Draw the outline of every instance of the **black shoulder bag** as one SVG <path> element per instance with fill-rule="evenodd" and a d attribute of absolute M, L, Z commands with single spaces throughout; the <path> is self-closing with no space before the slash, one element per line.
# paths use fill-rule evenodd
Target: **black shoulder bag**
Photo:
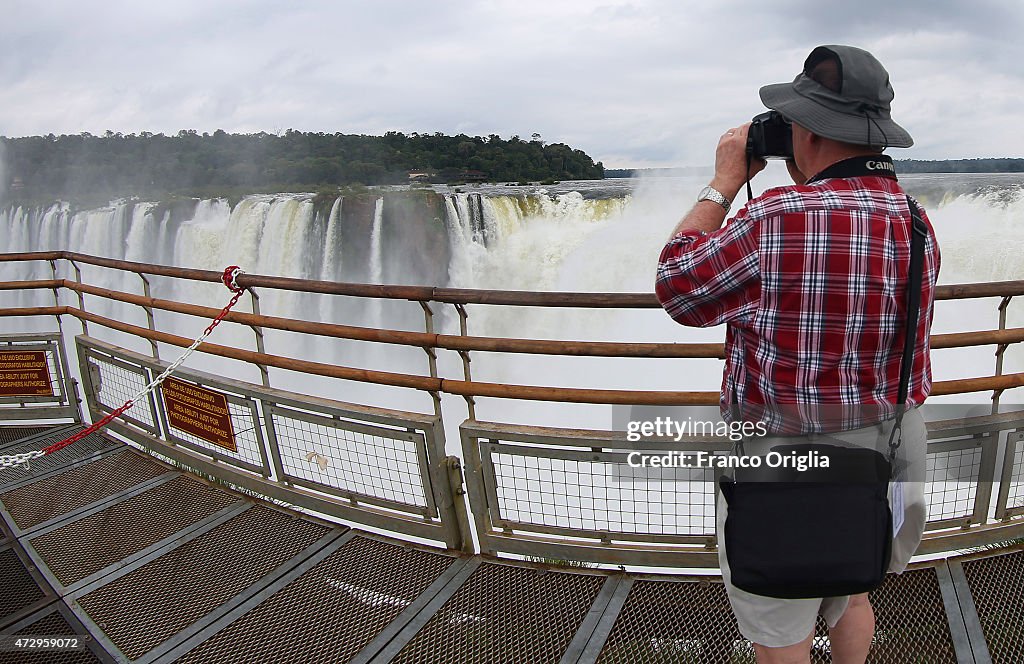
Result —
<path fill-rule="evenodd" d="M 775 446 L 771 450 L 784 455 L 816 453 L 829 458 L 828 466 L 804 470 L 760 468 L 737 469 L 735 478 L 720 478 L 720 488 L 729 506 L 724 535 L 733 585 L 757 595 L 781 598 L 813 598 L 855 594 L 870 591 L 883 583 L 890 561 L 893 537 L 893 521 L 888 499 L 888 485 L 894 475 L 915 344 L 920 305 L 924 247 L 927 228 L 913 202 L 908 197 L 913 223 L 907 303 L 907 320 L 895 422 L 887 441 L 889 457 L 875 450 L 814 443 Z"/>

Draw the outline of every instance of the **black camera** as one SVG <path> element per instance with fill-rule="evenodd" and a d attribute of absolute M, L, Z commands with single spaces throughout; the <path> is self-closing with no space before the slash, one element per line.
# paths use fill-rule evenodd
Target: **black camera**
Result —
<path fill-rule="evenodd" d="M 765 159 L 784 159 L 788 160 L 793 158 L 792 135 L 792 124 L 776 111 L 772 110 L 758 115 L 753 118 L 748 132 L 747 147 L 747 153 L 754 158 Z"/>

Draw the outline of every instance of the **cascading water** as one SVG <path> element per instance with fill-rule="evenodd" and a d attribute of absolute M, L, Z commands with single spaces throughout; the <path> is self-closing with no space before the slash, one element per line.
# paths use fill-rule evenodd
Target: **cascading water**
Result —
<path fill-rule="evenodd" d="M 121 201 L 101 209 L 74 212 L 64 203 L 41 209 L 0 207 L 0 251 L 67 249 L 118 259 L 217 270 L 234 263 L 249 272 L 302 278 L 501 289 L 651 292 L 656 258 L 673 225 L 689 206 L 703 178 L 656 178 L 630 183 L 632 193 L 607 194 L 608 183 L 572 183 L 552 192 L 486 186 L 470 192 L 377 192 L 318 204 L 310 194 L 255 195 L 232 206 L 220 199 L 172 205 Z M 1024 279 L 1018 248 L 1024 240 L 1024 199 L 1020 179 L 1007 176 L 903 176 L 904 185 L 927 206 L 943 252 L 941 284 Z M 720 380 L 720 361 L 575 358 L 473 353 L 475 380 L 536 385 L 635 389 L 716 390 Z M 638 341 L 719 342 L 724 331 L 681 328 L 658 310 L 611 311 L 470 306 L 469 333 L 484 336 Z M 281 293 L 260 291 L 262 313 L 323 321 L 422 330 L 422 311 L 413 303 L 368 304 L 371 300 Z M 426 374 L 426 359 L 420 350 L 267 333 L 267 351 L 345 365 Z M 481 400 L 477 415 L 483 419 L 604 428 L 610 424 L 609 408 Z M 994 301 L 938 303 L 935 333 L 976 329 L 993 329 L 998 324 Z M 320 394 L 346 400 L 429 411 L 430 403 L 403 390 L 344 385 L 326 380 L 316 384 Z M 936 352 L 935 380 L 989 374 L 994 364 L 991 347 Z M 153 295 L 219 307 L 226 298 L 221 286 L 153 279 Z M 89 310 L 145 326 L 141 309 L 87 298 Z M 198 320 L 157 311 L 158 326 L 192 337 L 203 327 Z M 34 292 L 0 293 L 5 306 L 52 305 L 52 294 Z M 50 278 L 48 264 L 5 264 L 4 278 Z M 109 271 L 85 266 L 85 280 L 138 293 L 140 285 L 109 283 Z M 236 326 L 217 331 L 225 342 L 252 348 L 252 332 Z M 309 392 L 312 388 L 308 379 L 281 372 L 273 374 L 274 385 Z M 438 331 L 458 333 L 457 318 L 450 306 L 436 307 Z M 441 375 L 461 378 L 461 362 L 442 353 Z M 250 381 L 229 363 L 203 358 L 203 365 Z M 1004 372 L 1024 371 L 1021 353 L 1014 347 L 1007 356 Z M 1008 326 L 1024 326 L 1024 312 L 1016 302 L 1010 306 Z M 783 183 L 783 173 L 759 177 L 761 187 Z M 12 326 L 31 330 L 43 323 L 8 319 Z M 117 342 L 147 353 L 148 347 L 118 336 Z M 104 338 L 104 330 L 93 325 L 90 332 Z"/>
<path fill-rule="evenodd" d="M 383 257 L 382 234 L 383 206 L 385 198 L 381 197 L 376 200 L 374 210 L 373 223 L 370 240 L 370 262 L 369 279 L 371 283 L 382 283 L 383 279 Z"/>
<path fill-rule="evenodd" d="M 320 278 L 326 281 L 340 281 L 339 269 L 340 265 L 340 245 L 342 241 L 341 227 L 339 217 L 344 198 L 339 196 L 334 202 L 329 213 Z"/>

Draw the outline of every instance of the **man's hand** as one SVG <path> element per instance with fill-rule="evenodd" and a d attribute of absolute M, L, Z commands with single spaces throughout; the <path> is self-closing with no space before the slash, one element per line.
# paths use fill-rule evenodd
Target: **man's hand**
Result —
<path fill-rule="evenodd" d="M 715 175 L 710 185 L 733 201 L 745 182 L 753 177 L 766 167 L 766 161 L 759 159 L 751 159 L 749 173 L 747 169 L 747 155 L 746 151 L 747 139 L 750 122 L 731 128 L 720 138 L 716 152 Z"/>
<path fill-rule="evenodd" d="M 720 138 L 716 151 L 715 175 L 709 185 L 734 202 L 743 184 L 765 168 L 766 162 L 760 159 L 752 159 L 748 173 L 746 148 L 749 123 L 730 129 Z M 722 206 L 710 201 L 705 201 L 694 206 L 673 230 L 671 238 L 684 230 L 695 230 L 708 233 L 719 229 L 725 219 L 725 212 Z"/>

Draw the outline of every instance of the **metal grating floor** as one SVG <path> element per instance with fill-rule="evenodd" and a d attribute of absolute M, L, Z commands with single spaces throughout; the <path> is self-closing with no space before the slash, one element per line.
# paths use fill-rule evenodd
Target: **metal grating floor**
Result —
<path fill-rule="evenodd" d="M 902 575 L 889 575 L 884 584 L 870 595 L 876 619 L 876 633 L 868 661 L 889 664 L 907 664 L 917 662 L 931 664 L 957 663 L 957 658 L 939 586 L 935 567 L 907 570 Z"/>
<path fill-rule="evenodd" d="M 40 657 L 0 652 L 0 662 L 91 662 L 118 658 L 221 664 L 267 661 L 335 662 L 358 658 L 382 664 L 392 652 L 394 662 L 506 664 L 560 662 L 571 644 L 574 664 L 644 662 L 753 663 L 753 649 L 738 633 L 720 579 L 684 580 L 625 574 L 611 580 L 602 573 L 453 557 L 373 536 L 345 535 L 319 522 L 260 504 L 187 475 L 166 474 L 169 468 L 127 448 L 75 463 L 114 444 L 98 435 L 20 481 L 8 481 L 1 497 L 10 518 L 21 530 L 48 523 L 0 543 L 0 624 L 24 634 L 69 634 L 88 628 L 94 651 L 36 653 Z M 947 615 L 977 616 L 995 662 L 1024 662 L 1024 610 L 1018 600 L 1024 588 L 1024 552 L 963 559 L 963 581 L 950 592 L 949 571 L 961 564 L 939 562 L 892 577 L 872 597 L 878 628 L 869 663 L 972 661 L 971 647 L 984 662 L 982 637 L 954 644 Z M 821 630 L 812 662 L 828 662 L 827 631 Z M 53 595 L 43 576 L 61 584 L 62 600 Z M 38 572 L 25 563 L 31 554 L 41 566 Z M 940 589 L 938 570 L 947 576 Z"/>
<path fill-rule="evenodd" d="M 927 567 L 908 571 L 900 575 L 889 575 L 882 587 L 869 594 L 876 621 L 876 632 L 868 657 L 870 664 L 957 664 L 958 660 L 936 574 L 936 567 Z M 832 661 L 830 656 L 827 625 L 820 617 L 817 623 L 811 661 L 815 664 L 828 664 Z"/>
<path fill-rule="evenodd" d="M 484 563 L 472 575 L 451 599 L 445 603 L 408 645 L 394 658 L 394 662 L 460 662 L 485 664 L 529 662 L 538 664 L 559 661 L 594 601 L 605 579 L 603 576 L 556 572 L 533 568 Z"/>
<path fill-rule="evenodd" d="M 30 536 L 28 543 L 41 557 L 61 585 L 67 587 L 170 536 L 234 503 L 237 498 L 186 476 L 178 476 L 170 481 L 113 504 L 104 509 L 37 536 Z"/>
<path fill-rule="evenodd" d="M 1024 604 L 1020 601 L 1024 590 L 1024 552 L 1018 552 L 965 561 L 963 569 L 992 661 L 996 664 L 1018 664 L 1024 661 Z"/>
<path fill-rule="evenodd" d="M 0 427 L 0 448 L 12 442 L 25 438 L 35 436 L 61 425 L 45 426 L 9 426 L 5 425 Z"/>
<path fill-rule="evenodd" d="M 191 541 L 112 581 L 101 580 L 102 586 L 76 599 L 80 608 L 129 659 L 136 659 L 201 618 L 291 558 L 326 534 L 328 528 L 264 507 L 253 507 Z"/>
<path fill-rule="evenodd" d="M 167 472 L 167 468 L 134 450 L 124 449 L 113 454 L 67 470 L 57 475 L 42 478 L 29 484 L 0 493 L 0 500 L 19 528 L 25 530 L 48 520 L 92 503 Z"/>
<path fill-rule="evenodd" d="M 701 582 L 637 581 L 632 587 L 598 660 L 599 664 L 631 664 L 635 662 L 691 662 L 695 664 L 728 664 L 735 661 L 734 654 L 746 651 L 749 647 L 738 630 L 732 616 L 724 584 L 710 579 Z"/>
<path fill-rule="evenodd" d="M 454 558 L 398 546 L 357 536 L 299 578 L 177 661 L 183 664 L 246 664 L 250 662 L 301 662 L 308 664 L 348 661 L 410 605 L 451 563 Z"/>
<path fill-rule="evenodd" d="M 25 465 L 4 469 L 0 475 L 0 488 L 11 486 L 42 475 L 106 449 L 113 449 L 119 445 L 100 434 L 92 434 L 72 445 Z M 10 455 L 36 450 L 60 441 L 82 430 L 82 427 L 48 429 L 45 434 L 20 442 L 13 443 L 3 450 L 3 454 Z"/>
<path fill-rule="evenodd" d="M 89 649 L 84 649 L 75 651 L 31 651 L 9 652 L 0 651 L 0 664 L 90 664 L 104 662 Z M 36 636 L 40 637 L 49 636 L 71 636 L 78 633 L 58 611 L 52 611 L 13 633 L 22 636 Z M 81 635 L 83 645 L 88 645 L 89 635 Z"/>
<path fill-rule="evenodd" d="M 13 621 L 16 615 L 46 598 L 46 594 L 29 572 L 19 557 L 14 544 L 0 548 L 0 573 L 3 579 L 2 590 L 0 594 L 0 625 L 5 625 Z"/>

